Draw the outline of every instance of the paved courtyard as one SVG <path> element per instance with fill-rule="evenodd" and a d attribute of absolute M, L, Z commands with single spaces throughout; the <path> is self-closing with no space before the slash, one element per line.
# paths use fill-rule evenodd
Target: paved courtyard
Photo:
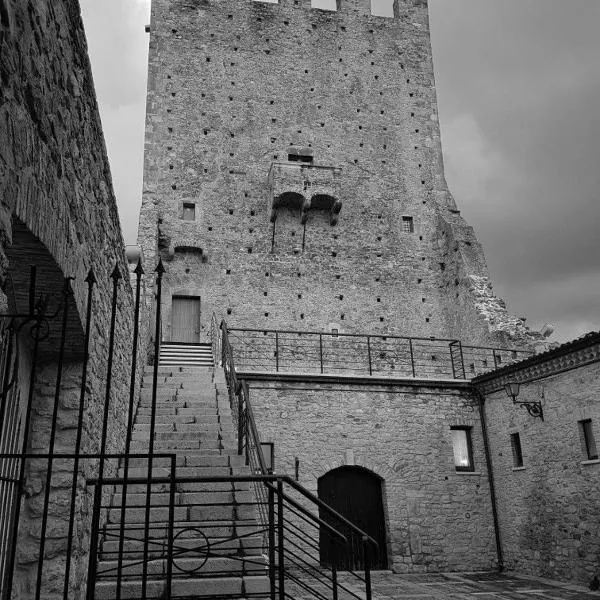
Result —
<path fill-rule="evenodd" d="M 599 600 L 600 592 L 591 592 L 580 586 L 509 574 L 487 573 L 462 573 L 411 575 L 399 575 L 388 572 L 374 572 L 372 578 L 373 584 L 374 600 L 505 600 L 564 600 Z"/>

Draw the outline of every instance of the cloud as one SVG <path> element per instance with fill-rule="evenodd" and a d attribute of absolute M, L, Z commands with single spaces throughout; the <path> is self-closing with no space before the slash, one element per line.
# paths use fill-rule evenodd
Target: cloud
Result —
<path fill-rule="evenodd" d="M 490 184 L 507 166 L 501 155 L 494 149 L 485 138 L 479 125 L 472 114 L 463 113 L 455 116 L 444 126 L 442 137 L 444 153 L 446 176 L 451 190 L 460 198 L 461 206 L 466 206 L 478 203 L 489 194 Z"/>
<path fill-rule="evenodd" d="M 143 172 L 144 128 L 148 51 L 148 36 L 144 29 L 150 18 L 150 0 L 102 0 L 81 0 L 81 6 L 103 128 L 125 242 L 130 245 L 136 243 Z"/>

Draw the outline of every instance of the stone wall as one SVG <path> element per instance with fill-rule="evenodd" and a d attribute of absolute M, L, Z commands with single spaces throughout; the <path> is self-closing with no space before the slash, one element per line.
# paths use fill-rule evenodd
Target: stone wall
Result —
<path fill-rule="evenodd" d="M 388 529 L 387 533 L 389 566 L 399 572 L 414 572 L 489 569 L 495 565 L 495 541 L 485 458 L 477 404 L 467 390 L 455 387 L 439 388 L 388 383 L 376 385 L 372 383 L 324 382 L 317 377 L 309 382 L 250 380 L 250 396 L 261 440 L 275 443 L 275 471 L 295 477 L 295 457 L 299 460 L 299 482 L 313 492 L 317 493 L 317 479 L 329 471 L 346 464 L 363 466 L 383 478 Z M 472 426 L 475 473 L 457 473 L 454 467 L 450 426 Z"/>
<path fill-rule="evenodd" d="M 543 401 L 544 421 L 530 417 L 525 409 L 514 406 L 502 389 L 489 393 L 485 403 L 498 504 L 498 510 L 505 564 L 510 569 L 529 574 L 588 585 L 594 575 L 599 576 L 600 552 L 600 460 L 587 460 L 579 421 L 591 418 L 596 440 L 600 440 L 600 362 L 577 367 L 578 359 L 573 360 L 565 359 L 570 370 L 523 383 L 517 400 Z M 514 467 L 510 435 L 519 432 L 523 457 L 523 467 Z M 516 370 L 509 377 L 515 380 L 520 380 L 524 372 Z M 491 378 L 487 385 L 495 385 Z"/>
<path fill-rule="evenodd" d="M 371 16 L 367 0 L 342 1 L 339 11 L 312 9 L 308 0 L 283 0 L 278 4 L 247 0 L 204 1 L 156 0 L 152 3 L 144 191 L 139 240 L 148 259 L 158 254 L 171 261 L 166 284 L 169 290 L 195 288 L 202 297 L 202 329 L 205 336 L 214 310 L 233 326 L 296 329 L 329 330 L 333 323 L 340 331 L 462 338 L 472 344 L 499 340 L 492 330 L 506 331 L 503 342 L 528 343 L 528 335 L 521 322 L 510 317 L 491 293 L 482 249 L 458 212 L 444 178 L 426 2 L 397 1 L 395 18 Z M 313 164 L 339 170 L 339 197 L 342 207 L 334 226 L 328 207 L 314 199 L 322 184 L 315 185 L 309 168 L 289 191 L 297 191 L 296 202 L 282 203 L 272 223 L 273 192 L 283 192 L 268 180 L 272 163 L 286 163 L 291 146 L 293 153 L 313 154 Z M 166 340 L 172 335 L 167 311 L 163 329 Z M 195 220 L 184 219 L 184 204 L 195 211 Z"/>
<path fill-rule="evenodd" d="M 110 402 L 107 451 L 122 451 L 127 413 L 132 334 L 132 296 L 116 205 L 87 52 L 85 37 L 77 0 L 0 0 L 0 279 L 17 312 L 28 312 L 29 262 L 39 265 L 36 295 L 50 294 L 50 313 L 59 307 L 64 277 L 74 277 L 67 338 L 66 359 L 58 411 L 58 425 L 55 451 L 73 451 L 78 412 L 87 286 L 83 280 L 92 266 L 96 274 L 88 379 L 85 396 L 83 450 L 97 453 L 104 408 L 112 287 L 111 272 L 116 263 L 123 277 L 119 284 L 116 323 L 117 332 Z M 17 558 L 18 569 L 13 597 L 28 598 L 35 589 L 47 464 L 42 460 L 28 463 L 25 483 L 28 497 L 22 506 Z M 43 598 L 62 597 L 62 580 L 71 463 L 54 462 L 42 594 Z M 41 346 L 34 391 L 29 450 L 47 453 L 53 411 L 61 316 L 49 320 L 49 340 Z M 70 580 L 74 594 L 85 586 L 89 500 L 83 479 L 79 479 L 75 546 Z M 91 461 L 83 461 L 85 473 L 91 474 L 95 468 Z M 20 401 L 26 403 L 27 387 L 23 387 Z M 31 344 L 23 343 L 23 353 L 31 352 Z"/>

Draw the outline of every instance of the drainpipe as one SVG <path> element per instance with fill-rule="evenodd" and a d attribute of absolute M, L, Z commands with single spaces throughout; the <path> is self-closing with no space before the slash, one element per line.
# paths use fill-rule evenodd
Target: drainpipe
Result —
<path fill-rule="evenodd" d="M 472 390 L 477 398 L 482 432 L 487 469 L 492 511 L 494 526 L 496 545 L 498 568 L 501 573 L 504 569 L 503 553 L 501 540 L 495 489 L 492 464 L 486 423 L 484 410 L 485 400 L 485 396 L 476 386 L 472 386 Z"/>

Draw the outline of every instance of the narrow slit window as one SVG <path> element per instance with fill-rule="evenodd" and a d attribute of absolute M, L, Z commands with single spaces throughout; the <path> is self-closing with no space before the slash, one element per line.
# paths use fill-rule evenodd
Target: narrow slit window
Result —
<path fill-rule="evenodd" d="M 510 435 L 513 460 L 513 467 L 518 468 L 523 466 L 523 458 L 520 437 L 520 433 L 514 433 Z"/>
<path fill-rule="evenodd" d="M 196 209 L 195 204 L 191 203 L 183 203 L 183 214 L 182 216 L 183 220 L 191 221 L 195 221 L 196 217 Z"/>
<path fill-rule="evenodd" d="M 474 472 L 473 454 L 472 447 L 471 427 L 451 427 L 451 433 L 454 456 L 454 462 L 456 471 L 461 472 Z"/>
<path fill-rule="evenodd" d="M 413 233 L 414 231 L 414 222 L 413 217 L 407 216 L 403 216 L 402 219 L 402 227 L 404 232 L 407 233 Z"/>
<path fill-rule="evenodd" d="M 587 419 L 585 420 L 579 421 L 580 429 L 582 435 L 585 454 L 588 460 L 598 460 L 598 452 L 591 419 Z"/>

